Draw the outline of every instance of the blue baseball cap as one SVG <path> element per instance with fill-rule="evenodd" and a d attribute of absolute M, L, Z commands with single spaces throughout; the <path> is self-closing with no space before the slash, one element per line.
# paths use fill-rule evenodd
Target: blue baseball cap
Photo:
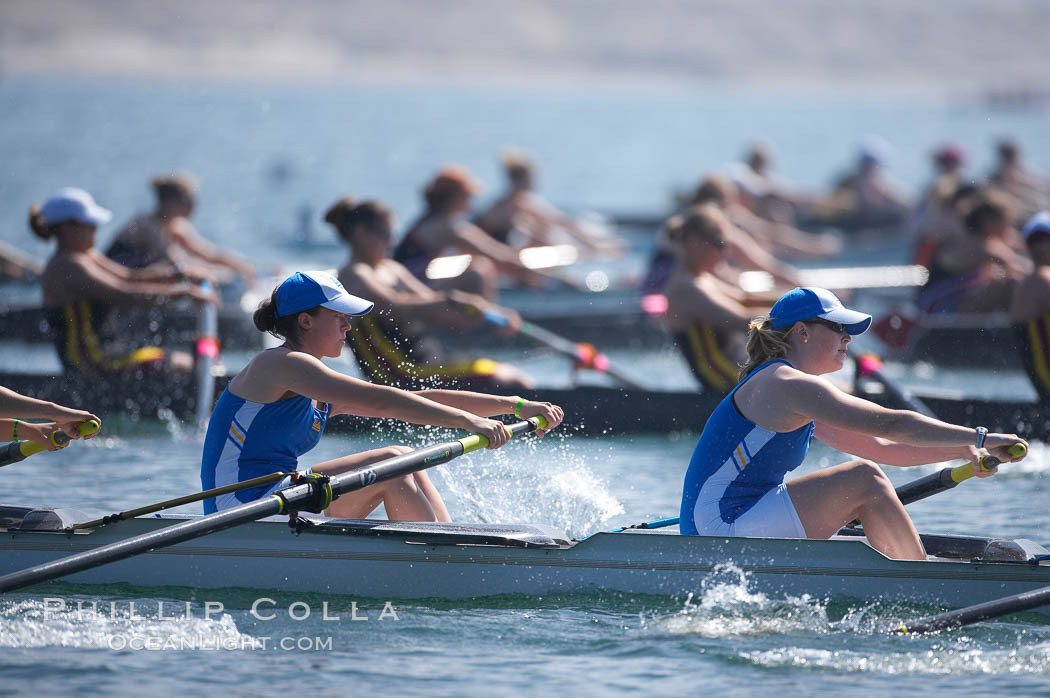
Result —
<path fill-rule="evenodd" d="M 792 326 L 795 322 L 804 321 L 817 317 L 842 325 L 850 335 L 857 335 L 866 331 L 871 323 L 873 317 L 858 311 L 847 309 L 833 293 L 823 288 L 807 287 L 794 289 L 786 293 L 774 304 L 769 315 L 773 329 L 782 329 Z"/>
<path fill-rule="evenodd" d="M 349 315 L 364 315 L 373 308 L 374 303 L 347 293 L 341 283 L 330 273 L 322 271 L 311 271 L 307 272 L 297 272 L 283 281 L 276 291 L 277 317 L 292 315 L 320 306 Z"/>
<path fill-rule="evenodd" d="M 1037 213 L 1026 223 L 1022 230 L 1022 234 L 1026 242 L 1034 241 L 1037 237 L 1050 235 L 1050 211 L 1045 210 Z"/>
<path fill-rule="evenodd" d="M 40 213 L 46 225 L 52 225 L 69 221 L 74 221 L 95 226 L 109 222 L 112 217 L 112 213 L 96 203 L 90 193 L 82 189 L 69 187 L 61 190 L 44 202 L 40 209 Z"/>

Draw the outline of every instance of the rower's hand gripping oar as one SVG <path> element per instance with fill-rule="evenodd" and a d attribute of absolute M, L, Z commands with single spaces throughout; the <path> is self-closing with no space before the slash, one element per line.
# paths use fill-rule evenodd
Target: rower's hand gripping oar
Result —
<path fill-rule="evenodd" d="M 46 450 L 45 446 L 39 443 L 27 440 L 11 442 L 0 457 L 0 467 L 21 461 L 32 455 Z M 93 420 L 80 423 L 76 428 L 79 435 L 83 437 L 96 433 L 100 427 L 99 423 Z M 62 448 L 71 441 L 71 437 L 63 431 L 55 431 L 50 436 L 51 444 L 57 448 Z"/>
<path fill-rule="evenodd" d="M 272 495 L 195 519 L 184 521 L 161 529 L 46 563 L 0 577 L 0 593 L 61 577 L 267 517 L 297 510 L 320 511 L 339 495 L 362 489 L 373 484 L 442 464 L 464 454 L 487 447 L 489 441 L 481 435 L 472 435 L 458 440 L 426 447 L 356 470 L 327 478 L 320 476 L 302 478 L 295 484 Z M 541 415 L 506 426 L 512 436 L 544 428 L 548 422 Z"/>
<path fill-rule="evenodd" d="M 578 367 L 593 370 L 607 374 L 627 387 L 638 389 L 645 389 L 642 385 L 613 366 L 607 357 L 590 344 L 570 340 L 523 319 L 517 332 L 572 359 Z M 485 311 L 482 316 L 489 323 L 499 327 L 508 327 L 510 323 L 509 318 L 502 314 L 494 311 Z"/>
<path fill-rule="evenodd" d="M 958 466 L 944 468 L 940 471 L 901 486 L 896 489 L 897 495 L 902 504 L 906 505 L 955 487 L 960 483 L 975 476 L 973 464 L 969 462 Z M 980 457 L 979 466 L 982 471 L 991 471 L 1003 462 L 990 454 Z M 1015 461 L 1023 458 L 1027 453 L 1027 446 L 1023 443 L 1017 443 L 1007 448 L 1007 452 Z"/>

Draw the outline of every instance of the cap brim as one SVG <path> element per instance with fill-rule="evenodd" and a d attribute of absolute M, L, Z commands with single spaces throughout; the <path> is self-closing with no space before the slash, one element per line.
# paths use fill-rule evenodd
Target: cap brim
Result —
<path fill-rule="evenodd" d="M 99 206 L 90 209 L 87 213 L 88 222 L 98 225 L 108 223 L 112 218 L 112 212 Z"/>
<path fill-rule="evenodd" d="M 829 321 L 841 324 L 850 335 L 858 335 L 864 333 L 869 327 L 872 321 L 872 317 L 867 314 L 852 310 L 844 308 L 838 308 L 818 316 Z"/>
<path fill-rule="evenodd" d="M 366 314 L 372 310 L 374 303 L 347 293 L 339 296 L 334 299 L 320 304 L 324 307 L 344 314 L 357 316 Z"/>

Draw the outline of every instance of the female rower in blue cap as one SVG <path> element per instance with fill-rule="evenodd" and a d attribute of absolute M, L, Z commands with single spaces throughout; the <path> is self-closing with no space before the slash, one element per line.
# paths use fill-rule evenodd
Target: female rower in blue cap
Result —
<path fill-rule="evenodd" d="M 979 478 L 993 474 L 979 470 L 978 458 L 990 452 L 1002 461 L 1015 460 L 1005 450 L 1021 438 L 945 423 L 908 410 L 890 410 L 843 392 L 821 376 L 842 368 L 852 336 L 867 331 L 871 316 L 845 308 L 832 292 L 818 288 L 795 288 L 779 299 L 768 316 L 751 320 L 748 341 L 748 360 L 740 372 L 740 381 L 709 417 L 685 476 L 680 525 L 682 534 L 757 537 L 828 538 L 848 522 L 860 517 L 870 544 L 893 559 L 925 559 L 925 552 L 914 525 L 877 462 L 902 467 L 960 458 L 970 459 Z M 835 449 L 861 457 L 787 482 L 783 477 L 803 462 L 813 435 Z"/>
<path fill-rule="evenodd" d="M 563 417 L 562 409 L 549 403 L 454 390 L 425 390 L 411 392 L 370 383 L 330 370 L 320 359 L 340 356 L 349 326 L 347 317 L 366 314 L 374 304 L 346 292 L 339 280 L 325 272 L 299 272 L 287 278 L 257 310 L 253 319 L 258 328 L 285 340 L 283 345 L 260 353 L 230 382 L 213 411 L 204 444 L 201 477 L 204 490 L 224 486 L 272 473 L 298 470 L 298 457 L 316 446 L 330 416 L 343 413 L 464 429 L 488 438 L 490 448 L 500 448 L 511 436 L 503 423 L 489 417 L 512 413 L 523 418 L 541 415 L 548 420 L 548 430 L 558 425 Z M 390 520 L 445 521 L 451 520 L 442 499 L 425 472 L 417 472 L 341 496 L 325 511 L 329 517 L 364 518 L 382 503 Z M 406 447 L 392 446 L 334 459 L 314 466 L 308 471 L 330 475 L 347 472 L 409 451 Z M 289 477 L 273 485 L 264 485 L 205 500 L 205 514 L 263 497 L 289 484 Z"/>

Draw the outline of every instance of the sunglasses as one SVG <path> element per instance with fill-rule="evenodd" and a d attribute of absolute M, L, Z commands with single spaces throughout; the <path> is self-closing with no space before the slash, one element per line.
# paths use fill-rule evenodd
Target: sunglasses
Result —
<path fill-rule="evenodd" d="M 838 334 L 842 334 L 846 332 L 845 327 L 841 324 L 832 322 L 822 318 L 816 317 L 805 321 L 806 324 L 816 324 L 821 325 L 829 329 Z"/>

